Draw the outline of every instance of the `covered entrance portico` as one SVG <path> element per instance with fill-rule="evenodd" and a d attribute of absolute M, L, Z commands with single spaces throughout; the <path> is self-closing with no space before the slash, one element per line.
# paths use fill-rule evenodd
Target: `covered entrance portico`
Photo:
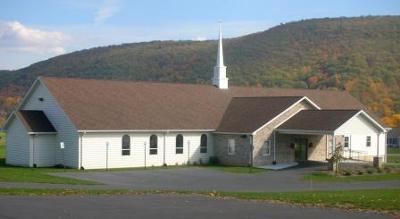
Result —
<path fill-rule="evenodd" d="M 278 129 L 276 134 L 277 138 L 277 147 L 289 147 L 292 155 L 287 155 L 292 157 L 293 161 L 299 162 L 306 161 L 325 161 L 329 159 L 332 155 L 334 149 L 333 145 L 343 144 L 344 136 L 340 135 L 336 135 L 331 132 L 321 131 L 313 132 L 301 130 L 282 130 Z M 277 153 L 279 153 L 279 149 L 277 149 Z"/>
<path fill-rule="evenodd" d="M 281 148 L 289 144 L 293 155 L 293 160 L 300 161 L 304 160 L 321 161 L 325 161 L 332 157 L 334 151 L 338 146 L 343 148 L 343 155 L 345 158 L 365 161 L 372 161 L 375 157 L 383 161 L 385 152 L 385 136 L 386 130 L 361 110 L 303 110 L 279 126 L 276 130 L 278 137 L 276 144 Z"/>

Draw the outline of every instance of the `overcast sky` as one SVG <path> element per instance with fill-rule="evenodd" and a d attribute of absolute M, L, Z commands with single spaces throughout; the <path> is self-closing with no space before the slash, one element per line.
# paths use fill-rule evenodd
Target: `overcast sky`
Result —
<path fill-rule="evenodd" d="M 78 50 L 105 45 L 156 40 L 198 40 L 213 39 L 217 38 L 218 21 L 222 21 L 225 37 L 234 37 L 265 30 L 277 24 L 304 19 L 312 18 L 371 15 L 400 15 L 400 0 L 342 0 L 328 1 L 306 0 L 181 0 L 38 0 L 0 0 L 0 69 L 17 69 L 54 56 Z"/>

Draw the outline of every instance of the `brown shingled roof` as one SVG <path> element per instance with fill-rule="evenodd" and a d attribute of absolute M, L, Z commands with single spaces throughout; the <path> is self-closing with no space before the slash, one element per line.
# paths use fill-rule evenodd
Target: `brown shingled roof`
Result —
<path fill-rule="evenodd" d="M 17 113 L 18 118 L 20 118 L 23 124 L 29 133 L 30 132 L 56 132 L 55 128 L 54 127 L 46 116 L 43 111 L 31 110 L 19 110 Z"/>
<path fill-rule="evenodd" d="M 298 101 L 304 97 L 291 97 L 233 97 L 225 113 L 217 130 L 219 132 L 228 132 L 247 133 L 251 133 L 275 117 Z"/>
<path fill-rule="evenodd" d="M 302 110 L 284 123 L 277 129 L 296 130 L 319 131 L 333 131 L 340 127 L 343 124 L 352 117 L 360 111 L 358 110 Z"/>
<path fill-rule="evenodd" d="M 217 128 L 229 103 L 233 97 L 272 96 L 306 96 L 323 109 L 359 109 L 364 108 L 358 101 L 346 92 L 336 91 L 327 91 L 304 89 L 286 89 L 272 88 L 240 87 L 232 86 L 226 90 L 222 90 L 210 85 L 186 84 L 151 82 L 119 81 L 84 79 L 41 77 L 41 80 L 50 91 L 72 121 L 78 130 L 137 130 L 192 129 L 213 129 Z"/>

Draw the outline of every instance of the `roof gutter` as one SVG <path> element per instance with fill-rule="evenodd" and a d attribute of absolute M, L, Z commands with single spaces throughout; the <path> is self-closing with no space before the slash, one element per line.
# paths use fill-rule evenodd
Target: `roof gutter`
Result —
<path fill-rule="evenodd" d="M 49 134 L 57 134 L 57 132 L 29 132 L 26 134 L 42 134 L 40 135 Z"/>
<path fill-rule="evenodd" d="M 78 130 L 79 133 L 115 133 L 134 132 L 143 132 L 141 133 L 150 132 L 173 132 L 212 132 L 216 130 L 214 129 L 163 129 L 155 130 L 157 129 L 151 130 L 152 129 L 144 130 L 134 130 L 128 129 L 126 130 Z"/>
<path fill-rule="evenodd" d="M 299 134 L 312 135 L 329 134 L 334 134 L 334 131 L 324 130 L 311 130 L 293 129 L 276 129 L 279 133 L 286 134 Z"/>

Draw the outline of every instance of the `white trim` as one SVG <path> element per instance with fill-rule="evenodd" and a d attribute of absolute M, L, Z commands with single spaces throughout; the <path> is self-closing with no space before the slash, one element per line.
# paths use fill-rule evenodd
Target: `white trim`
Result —
<path fill-rule="evenodd" d="M 266 126 L 268 125 L 273 121 L 281 116 L 299 103 L 305 100 L 308 102 L 317 109 L 320 110 L 321 110 L 321 108 L 307 97 L 305 96 L 303 97 L 294 103 L 286 109 L 273 118 L 263 125 L 251 133 L 253 135 L 257 135 L 255 134 Z"/>
<path fill-rule="evenodd" d="M 284 120 L 280 123 L 275 126 L 274 129 L 275 129 L 281 125 L 286 122 L 297 114 L 301 111 L 306 110 L 304 109 L 300 109 L 298 110 L 292 115 Z"/>
<path fill-rule="evenodd" d="M 386 129 L 382 126 L 364 111 L 363 110 L 359 110 L 361 111 L 357 114 L 361 114 L 362 113 L 364 115 L 378 127 L 382 130 L 384 131 L 382 132 L 387 132 L 387 129 Z"/>
<path fill-rule="evenodd" d="M 263 146 L 262 156 L 269 156 L 271 155 L 272 141 L 271 139 L 268 139 L 264 141 Z M 268 153 L 266 153 L 266 149 L 268 148 Z"/>
<path fill-rule="evenodd" d="M 252 133 L 246 133 L 232 132 L 213 132 L 213 134 L 219 134 L 234 135 L 252 135 Z"/>
<path fill-rule="evenodd" d="M 132 129 L 132 130 L 127 129 L 129 130 L 78 130 L 78 133 L 117 133 L 136 132 L 150 132 L 155 133 L 157 132 L 162 133 L 167 132 L 165 133 L 176 132 L 212 132 L 216 129 L 181 129 L 175 129 L 177 130 L 172 129 L 168 129 L 152 130 L 151 129 L 145 130 L 139 130 L 141 129 L 136 130 Z"/>
<path fill-rule="evenodd" d="M 330 135 L 334 134 L 334 131 L 322 130 L 310 130 L 292 129 L 276 129 L 279 133 L 286 134 L 298 134 L 313 135 L 317 134 L 318 135 L 323 135 L 330 134 Z"/>
<path fill-rule="evenodd" d="M 1 129 L 3 131 L 5 131 L 7 127 L 16 113 L 23 105 L 31 95 L 39 82 L 40 78 L 41 77 L 37 78 L 25 94 L 25 96 L 23 98 L 17 105 L 11 113 L 7 120 L 6 121 Z"/>
<path fill-rule="evenodd" d="M 337 128 L 336 127 L 335 132 L 339 129 L 350 120 L 359 115 L 362 114 L 371 122 L 376 126 L 384 132 L 382 133 L 386 133 L 388 131 L 383 127 L 371 117 L 364 111 L 362 110 L 360 110 L 350 118 L 348 119 L 342 124 Z"/>
<path fill-rule="evenodd" d="M 40 135 L 53 134 L 57 134 L 57 132 L 27 132 L 27 134 L 31 135 L 42 134 Z"/>
<path fill-rule="evenodd" d="M 228 146 L 227 150 L 227 154 L 230 155 L 235 155 L 236 151 L 235 146 L 236 148 L 236 144 L 235 139 L 231 138 L 232 139 L 228 139 L 228 143 L 227 147 Z M 232 145 L 232 149 L 231 147 Z M 233 150 L 230 150 L 231 149 Z"/>

